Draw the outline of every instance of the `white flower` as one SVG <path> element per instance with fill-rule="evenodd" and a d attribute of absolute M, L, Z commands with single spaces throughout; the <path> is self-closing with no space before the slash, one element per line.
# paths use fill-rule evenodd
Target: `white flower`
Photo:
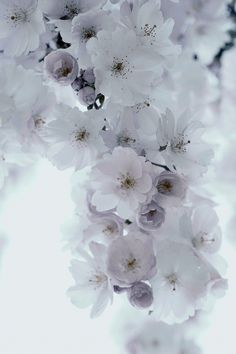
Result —
<path fill-rule="evenodd" d="M 107 119 L 111 128 L 115 129 L 121 125 L 130 125 L 130 129 L 132 126 L 134 131 L 133 130 L 132 134 L 138 134 L 142 140 L 149 138 L 155 139 L 155 131 L 158 124 L 158 120 L 161 112 L 165 112 L 167 107 L 171 107 L 170 97 L 172 102 L 173 95 L 171 97 L 171 92 L 162 86 L 161 85 L 157 87 L 153 85 L 151 94 L 147 96 L 143 100 L 136 104 L 130 107 L 125 107 L 118 104 L 114 104 L 111 100 L 107 100 L 105 108 L 106 110 Z"/>
<path fill-rule="evenodd" d="M 143 157 L 139 157 L 132 149 L 128 148 L 116 147 L 111 155 L 105 155 L 103 161 L 97 163 L 92 173 L 95 190 L 91 201 L 98 211 L 110 210 L 116 208 L 118 215 L 124 218 L 132 218 L 137 210 L 140 204 L 145 202 L 152 187 L 152 179 L 150 175 L 150 166 Z"/>
<path fill-rule="evenodd" d="M 203 142 L 201 136 L 203 133 L 203 126 L 200 121 L 189 115 L 189 112 L 185 112 L 176 119 L 173 115 L 171 111 L 167 110 L 167 113 L 160 118 L 159 125 L 157 132 L 157 136 L 158 148 L 162 155 L 167 166 L 171 169 L 190 177 L 198 177 L 206 171 L 213 154 L 207 143 Z M 150 157 L 151 161 L 155 156 L 155 152 Z"/>
<path fill-rule="evenodd" d="M 41 134 L 43 125 L 49 120 L 50 113 L 55 102 L 54 96 L 42 82 L 42 76 L 36 74 L 31 70 L 27 70 L 11 61 L 2 60 L 0 63 L 0 102 L 1 122 L 4 127 L 13 131 L 18 135 L 18 139 L 25 150 L 29 152 L 43 153 L 46 146 Z"/>
<path fill-rule="evenodd" d="M 173 19 L 169 19 L 164 22 L 163 16 L 160 7 L 160 2 L 155 0 L 144 1 L 136 0 L 131 8 L 131 6 L 126 0 L 121 6 L 121 21 L 130 29 L 135 31 L 141 43 L 145 48 L 145 50 L 150 51 L 157 61 L 166 66 L 171 59 L 173 61 L 180 50 L 177 46 L 173 44 L 169 38 L 173 29 L 174 23 Z"/>
<path fill-rule="evenodd" d="M 101 31 L 97 34 L 97 39 L 93 38 L 87 43 L 87 48 L 93 64 L 95 68 L 96 84 L 97 91 L 111 98 L 113 102 L 119 103 L 122 105 L 133 105 L 143 101 L 150 93 L 152 89 L 152 83 L 156 80 L 156 76 L 160 77 L 162 72 L 155 60 L 146 50 L 141 48 L 136 34 L 132 30 L 128 31 L 125 28 L 117 27 L 113 32 Z"/>
<path fill-rule="evenodd" d="M 80 14 L 73 19 L 72 26 L 72 45 L 75 49 L 78 54 L 80 66 L 84 68 L 88 68 L 89 64 L 91 63 L 90 56 L 88 55 L 86 46 L 88 41 L 92 38 L 96 37 L 99 31 L 104 30 L 112 30 L 112 26 L 114 26 L 114 22 L 112 20 L 112 16 L 109 12 L 105 11 L 92 10 L 84 14 Z"/>
<path fill-rule="evenodd" d="M 154 300 L 154 311 L 156 318 L 170 324 L 177 322 L 182 322 L 194 314 L 195 310 L 201 308 L 201 302 L 207 294 L 208 286 L 212 279 L 211 267 L 206 264 L 198 255 L 193 248 L 183 243 L 176 242 L 172 240 L 165 240 L 158 243 L 156 249 L 156 256 L 158 273 L 154 278 L 150 280 L 153 288 Z"/>
<path fill-rule="evenodd" d="M 136 220 L 137 224 L 142 230 L 149 231 L 155 231 L 164 223 L 165 219 L 165 210 L 161 207 L 153 200 L 148 204 L 146 204 L 141 207 L 137 215 Z"/>
<path fill-rule="evenodd" d="M 41 83 L 41 85 L 38 85 L 38 91 L 34 98 L 34 101 L 32 101 L 31 106 L 30 118 L 27 123 L 27 128 L 25 134 L 24 144 L 30 151 L 44 155 L 46 154 L 47 142 L 45 141 L 44 132 L 45 125 L 52 119 L 52 113 L 55 102 L 55 96 L 49 91 L 47 86 L 46 86 Z"/>
<path fill-rule="evenodd" d="M 36 50 L 39 46 L 39 37 L 45 30 L 43 19 L 43 15 L 38 6 L 38 0 L 21 0 L 17 1 L 13 0 L 0 0 L 0 38 L 4 39 L 3 46 L 5 54 L 12 56 L 19 56 L 23 54 L 27 55 L 31 51 Z"/>
<path fill-rule="evenodd" d="M 184 178 L 177 174 L 173 172 L 169 171 L 162 171 L 156 179 L 154 183 L 154 187 L 156 188 L 157 193 L 153 197 L 154 200 L 161 205 L 172 207 L 175 206 L 179 206 L 183 201 L 186 195 L 187 184 Z"/>
<path fill-rule="evenodd" d="M 91 10 L 101 8 L 105 4 L 107 0 L 59 0 L 61 1 L 55 0 L 40 0 L 40 5 L 44 13 L 50 18 L 52 23 L 54 23 L 60 32 L 64 41 L 70 43 L 72 42 L 72 22 L 74 18 L 78 15 L 82 13 L 87 13 Z"/>
<path fill-rule="evenodd" d="M 91 317 L 97 317 L 104 311 L 108 303 L 112 301 L 112 290 L 106 271 L 104 261 L 106 253 L 106 248 L 102 245 L 91 243 L 90 249 L 92 256 L 84 251 L 82 255 L 83 260 L 72 260 L 71 271 L 75 281 L 75 286 L 68 290 L 68 294 L 73 304 L 80 308 L 85 308 L 91 306 Z"/>
<path fill-rule="evenodd" d="M 106 111 L 108 121 L 111 122 L 111 126 L 107 124 L 106 129 L 102 134 L 105 143 L 109 148 L 113 150 L 117 146 L 125 147 L 129 147 L 136 151 L 140 156 L 145 150 L 147 144 L 148 146 L 148 142 L 143 135 L 141 130 L 137 129 L 137 121 L 136 123 L 137 118 L 131 108 L 124 108 L 123 112 L 118 113 L 114 120 L 113 120 L 108 111 Z"/>
<path fill-rule="evenodd" d="M 118 238 L 112 242 L 108 248 L 107 261 L 107 270 L 112 279 L 113 285 L 128 285 L 133 284 L 142 280 L 148 280 L 154 276 L 156 272 L 156 258 L 154 254 L 152 239 L 145 234 L 139 233 L 130 233 L 126 236 Z"/>
<path fill-rule="evenodd" d="M 84 235 L 83 242 L 91 242 L 91 240 L 108 244 L 118 237 L 122 236 L 123 232 L 123 224 L 122 220 L 117 215 L 110 213 L 104 213 L 99 215 L 95 215 L 91 214 L 88 218 L 90 222 L 88 226 L 83 230 L 83 237 Z"/>
<path fill-rule="evenodd" d="M 100 134 L 104 124 L 104 114 L 100 111 L 92 112 L 94 111 L 81 112 L 78 108 L 62 107 L 61 105 L 58 109 L 57 119 L 51 122 L 47 127 L 47 131 L 48 137 L 51 142 L 50 148 L 48 152 L 48 156 L 58 168 L 63 169 L 70 167 L 82 168 L 94 162 L 99 155 L 105 151 L 105 147 Z"/>
<path fill-rule="evenodd" d="M 19 130 L 21 130 L 24 128 L 25 124 L 30 117 L 30 113 L 34 104 L 38 97 L 40 90 L 41 92 L 42 81 L 41 77 L 37 75 L 31 70 L 25 70 L 21 65 L 16 65 L 13 61 L 9 60 L 0 60 L 0 97 L 1 103 L 0 107 L 1 117 L 2 124 L 10 122 L 13 126 Z"/>
<path fill-rule="evenodd" d="M 221 232 L 220 228 L 218 224 L 218 218 L 216 212 L 211 207 L 207 206 L 196 207 L 192 212 L 192 215 L 185 214 L 180 220 L 180 230 L 181 236 L 187 240 L 199 251 L 210 253 L 214 253 L 218 251 L 220 247 L 221 243 Z"/>

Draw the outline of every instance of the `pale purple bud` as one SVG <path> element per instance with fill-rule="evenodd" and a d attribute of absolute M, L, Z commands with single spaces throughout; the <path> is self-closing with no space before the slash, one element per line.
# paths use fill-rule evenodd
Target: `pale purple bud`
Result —
<path fill-rule="evenodd" d="M 76 78 L 78 74 L 78 70 L 79 70 L 77 61 L 72 55 L 65 51 L 61 50 L 57 50 L 52 52 L 45 57 L 44 64 L 46 73 L 50 79 L 59 83 L 62 85 L 69 85 L 73 83 L 73 82 Z"/>
<path fill-rule="evenodd" d="M 143 206 L 142 207 L 138 214 L 136 218 L 136 221 L 139 227 L 144 230 L 149 231 L 154 231 L 162 225 L 165 220 L 165 210 L 161 207 L 154 201 L 152 201 L 148 204 Z"/>
<path fill-rule="evenodd" d="M 92 68 L 88 68 L 90 69 L 85 70 L 83 74 L 83 80 L 87 82 L 87 83 L 91 85 L 95 84 L 95 77 L 94 72 Z"/>
<path fill-rule="evenodd" d="M 157 192 L 161 194 L 161 195 L 183 199 L 185 196 L 187 187 L 186 184 L 185 180 L 177 174 L 169 171 L 165 171 L 160 174 L 156 180 L 155 185 Z"/>
<path fill-rule="evenodd" d="M 94 103 L 96 97 L 95 96 L 95 90 L 94 88 L 89 86 L 86 86 L 80 90 L 77 94 L 79 101 L 82 104 L 88 106 Z"/>
<path fill-rule="evenodd" d="M 129 300 L 132 306 L 143 309 L 151 306 L 153 302 L 153 295 L 152 288 L 147 284 L 143 282 L 137 282 L 130 288 L 129 289 L 127 293 L 128 297 Z"/>
<path fill-rule="evenodd" d="M 72 89 L 74 90 L 76 94 L 84 87 L 84 82 L 82 78 L 80 77 L 78 77 L 78 79 L 77 77 L 71 85 Z"/>

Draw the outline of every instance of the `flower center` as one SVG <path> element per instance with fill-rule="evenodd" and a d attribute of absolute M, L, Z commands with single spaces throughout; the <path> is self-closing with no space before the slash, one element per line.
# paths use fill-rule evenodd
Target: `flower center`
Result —
<path fill-rule="evenodd" d="M 90 39 L 96 36 L 96 34 L 95 27 L 93 26 L 90 28 L 83 28 L 81 34 L 81 39 L 86 42 Z"/>
<path fill-rule="evenodd" d="M 110 236 L 114 234 L 116 230 L 115 226 L 111 224 L 110 224 L 108 225 L 107 225 L 105 229 L 103 231 L 104 234 L 108 236 Z"/>
<path fill-rule="evenodd" d="M 158 27 L 155 25 L 152 26 L 148 24 L 145 24 L 144 27 L 141 27 L 142 31 L 143 30 L 145 38 L 146 37 L 156 38 L 157 34 L 156 28 Z"/>
<path fill-rule="evenodd" d="M 73 1 L 71 3 L 66 5 L 64 9 L 66 14 L 65 19 L 72 19 L 80 13 L 80 9 L 76 3 L 77 2 Z"/>
<path fill-rule="evenodd" d="M 151 221 L 156 214 L 157 214 L 157 210 L 156 209 L 153 209 L 149 210 L 145 215 L 144 213 L 145 217 L 146 215 L 147 221 Z"/>
<path fill-rule="evenodd" d="M 75 141 L 79 142 L 83 142 L 87 140 L 88 140 L 90 133 L 84 128 L 82 128 L 82 129 L 76 132 L 74 138 L 75 136 Z"/>
<path fill-rule="evenodd" d="M 171 141 L 171 148 L 173 152 L 178 153 L 185 153 L 187 150 L 186 146 L 192 142 L 189 140 L 186 141 L 184 135 L 180 135 L 180 136 L 176 138 Z"/>
<path fill-rule="evenodd" d="M 117 138 L 117 144 L 120 146 L 127 147 L 128 145 L 128 147 L 135 143 L 136 141 L 137 140 L 130 137 L 129 136 L 124 134 L 125 135 L 119 135 Z"/>
<path fill-rule="evenodd" d="M 103 273 L 95 273 L 97 274 L 93 274 L 89 280 L 89 282 L 96 288 L 94 289 L 101 287 L 103 283 L 107 281 L 107 276 Z"/>
<path fill-rule="evenodd" d="M 55 73 L 58 77 L 59 78 L 67 77 L 71 72 L 72 70 L 73 69 L 65 65 L 62 65 L 62 67 L 58 68 Z"/>
<path fill-rule="evenodd" d="M 158 183 L 157 188 L 158 192 L 163 194 L 170 193 L 172 191 L 173 187 L 172 183 L 168 180 L 162 180 L 162 181 Z"/>
<path fill-rule="evenodd" d="M 127 260 L 126 267 L 127 271 L 131 271 L 137 268 L 138 263 L 136 259 L 137 258 L 132 257 L 134 256 L 129 256 L 131 257 Z"/>
<path fill-rule="evenodd" d="M 175 273 L 174 273 L 170 275 L 166 277 L 166 278 L 170 284 L 172 288 L 173 291 L 177 291 L 176 290 L 177 277 Z"/>
<path fill-rule="evenodd" d="M 130 65 L 126 58 L 128 57 L 126 55 L 125 59 L 120 59 L 116 57 L 113 58 L 113 62 L 111 68 L 112 77 L 113 76 L 118 77 L 127 78 L 127 74 L 133 71 L 130 69 Z"/>
<path fill-rule="evenodd" d="M 150 107 L 151 105 L 151 104 L 149 100 L 145 100 L 144 102 L 139 103 L 132 107 L 137 113 L 144 109 L 146 109 Z"/>
<path fill-rule="evenodd" d="M 136 184 L 136 183 L 135 179 L 131 176 L 130 175 L 128 172 L 126 175 L 122 175 L 120 179 L 119 177 L 118 180 L 120 180 L 120 187 L 123 189 L 128 190 L 133 189 Z"/>
<path fill-rule="evenodd" d="M 40 117 L 38 117 L 34 119 L 34 124 L 36 129 L 41 129 L 46 122 L 45 121 L 45 120 Z"/>
<path fill-rule="evenodd" d="M 192 243 L 195 248 L 200 248 L 205 245 L 210 245 L 214 243 L 216 241 L 214 237 L 210 238 L 208 238 L 208 233 L 201 231 L 193 238 Z"/>
<path fill-rule="evenodd" d="M 10 19 L 14 24 L 21 23 L 25 23 L 29 21 L 28 16 L 28 14 L 26 10 L 21 9 L 17 9 L 10 17 Z"/>

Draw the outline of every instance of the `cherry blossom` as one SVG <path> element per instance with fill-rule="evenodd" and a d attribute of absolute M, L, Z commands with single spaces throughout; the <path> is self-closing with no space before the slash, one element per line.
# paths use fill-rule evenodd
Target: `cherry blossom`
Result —
<path fill-rule="evenodd" d="M 139 205 L 147 200 L 147 193 L 152 189 L 152 179 L 150 173 L 150 166 L 143 157 L 138 156 L 132 149 L 128 148 L 117 147 L 113 151 L 112 155 L 106 155 L 103 161 L 98 162 L 92 173 L 94 181 L 95 192 L 92 197 L 92 204 L 96 207 L 98 211 L 104 211 L 116 208 L 118 215 L 125 218 L 129 218 L 133 216 L 134 212 L 138 209 Z"/>
<path fill-rule="evenodd" d="M 4 53 L 10 56 L 19 56 L 23 54 L 27 55 L 30 51 L 35 50 L 39 47 L 40 40 L 39 37 L 45 30 L 42 11 L 40 9 L 38 5 L 38 0 L 22 0 L 18 1 L 10 0 L 0 0 L 0 36 L 3 40 L 2 46 L 4 50 Z"/>
<path fill-rule="evenodd" d="M 81 254 L 85 261 L 74 260 L 71 265 L 71 271 L 75 281 L 75 286 L 69 289 L 68 294 L 74 304 L 80 308 L 84 308 L 92 305 L 91 313 L 91 317 L 95 317 L 99 315 L 105 308 L 112 299 L 112 295 L 111 286 L 109 282 L 109 279 L 106 273 L 106 268 L 104 262 L 105 249 L 104 246 L 93 243 L 90 245 L 91 255 L 85 253 Z"/>
<path fill-rule="evenodd" d="M 142 280 L 147 280 L 151 278 L 155 275 L 156 271 L 156 259 L 154 253 L 152 244 L 152 240 L 145 235 L 140 233 L 134 234 L 130 233 L 125 237 L 118 238 L 111 243 L 108 249 L 107 264 L 107 268 L 108 272 L 111 277 L 114 284 L 117 285 L 130 285 Z"/>

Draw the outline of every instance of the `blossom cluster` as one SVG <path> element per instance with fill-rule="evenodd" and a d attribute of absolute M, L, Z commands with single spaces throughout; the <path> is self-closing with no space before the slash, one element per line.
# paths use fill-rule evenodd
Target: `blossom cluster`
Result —
<path fill-rule="evenodd" d="M 221 233 L 217 214 L 209 197 L 203 195 L 201 181 L 213 159 L 213 150 L 206 137 L 207 106 L 219 98 L 219 80 L 207 67 L 228 38 L 228 31 L 232 25 L 226 14 L 226 0 L 193 1 L 182 0 L 178 2 L 151 0 L 120 1 L 92 0 L 0 0 L 0 46 L 2 50 L 0 65 L 1 94 L 0 157 L 0 184 L 3 185 L 11 167 L 29 164 L 38 156 L 46 157 L 60 170 L 73 168 L 72 197 L 76 205 L 75 214 L 66 232 L 68 246 L 74 257 L 70 269 L 76 283 L 67 293 L 75 305 L 81 308 L 91 306 L 91 317 L 99 316 L 116 295 L 125 294 L 131 306 L 152 313 L 156 319 L 170 324 L 184 321 L 194 314 L 196 310 L 204 308 L 212 297 L 222 296 L 227 285 L 216 258 L 221 242 Z"/>

